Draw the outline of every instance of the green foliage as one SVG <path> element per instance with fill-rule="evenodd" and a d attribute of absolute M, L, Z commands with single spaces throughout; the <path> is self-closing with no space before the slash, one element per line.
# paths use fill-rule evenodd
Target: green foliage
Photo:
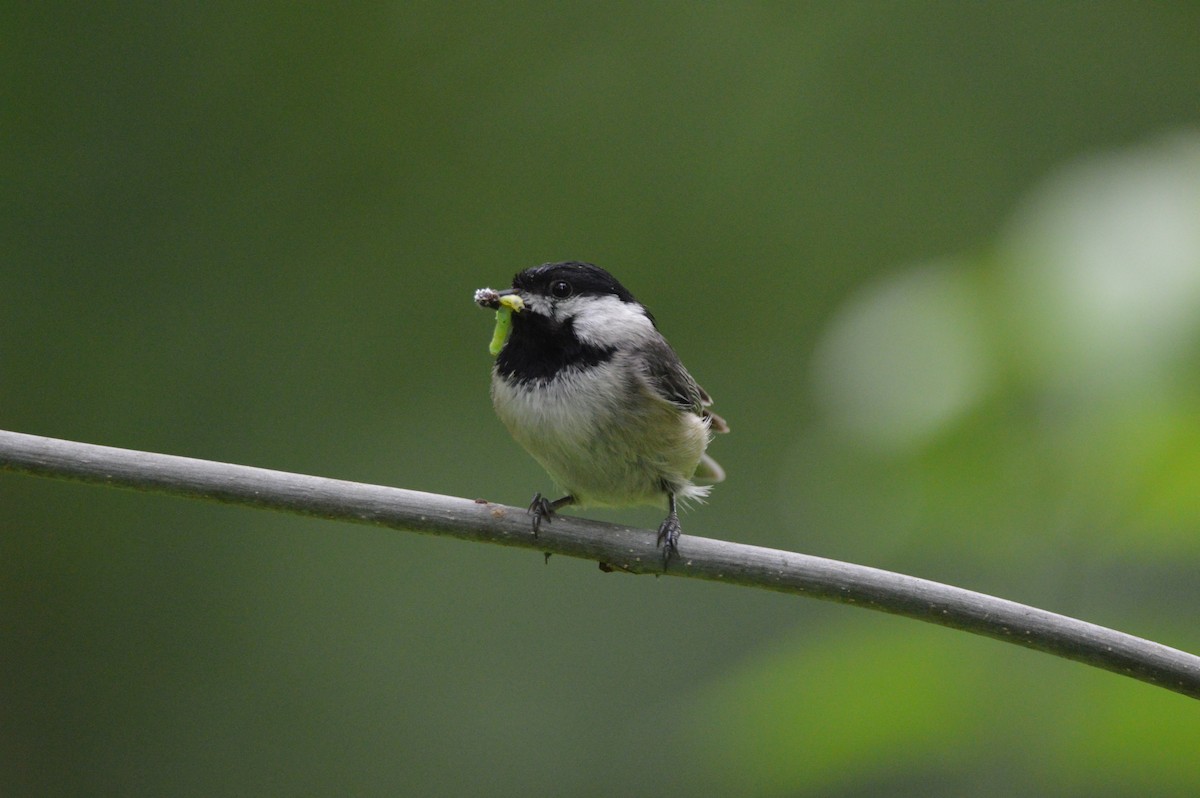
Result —
<path fill-rule="evenodd" d="M 707 776 L 720 784 L 720 792 L 768 795 L 825 794 L 852 784 L 849 775 L 870 783 L 914 765 L 920 770 L 932 763 L 952 772 L 979 744 L 961 746 L 961 740 L 978 739 L 980 721 L 986 714 L 986 664 L 983 651 L 955 642 L 954 637 L 935 630 L 914 629 L 912 625 L 848 622 L 840 631 L 807 639 L 792 635 L 724 676 L 699 703 L 703 712 L 696 726 L 704 748 Z"/>

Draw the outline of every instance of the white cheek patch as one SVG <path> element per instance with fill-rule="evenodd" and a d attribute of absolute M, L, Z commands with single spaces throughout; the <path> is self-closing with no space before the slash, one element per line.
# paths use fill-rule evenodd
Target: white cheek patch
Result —
<path fill-rule="evenodd" d="M 522 292 L 521 297 L 528 310 L 537 314 L 549 317 L 553 317 L 554 308 L 550 301 L 546 297 L 536 294 Z"/>
<path fill-rule="evenodd" d="M 559 313 L 574 315 L 574 330 L 581 341 L 597 346 L 606 347 L 640 342 L 656 334 L 652 323 L 639 304 L 624 302 L 614 296 L 598 297 L 578 297 L 559 303 Z"/>

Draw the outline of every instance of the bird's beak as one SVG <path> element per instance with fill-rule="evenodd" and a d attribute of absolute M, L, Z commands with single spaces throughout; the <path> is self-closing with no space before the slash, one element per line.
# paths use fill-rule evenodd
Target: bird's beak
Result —
<path fill-rule="evenodd" d="M 508 308 L 514 312 L 519 312 L 525 309 L 525 304 L 515 289 L 508 289 L 498 292 L 499 296 L 498 301 L 500 305 Z"/>

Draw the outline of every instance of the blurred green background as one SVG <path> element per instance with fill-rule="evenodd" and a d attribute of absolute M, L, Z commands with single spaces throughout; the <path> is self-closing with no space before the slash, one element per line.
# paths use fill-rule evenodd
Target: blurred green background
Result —
<path fill-rule="evenodd" d="M 978 589 L 1200 652 L 1200 5 L 1192 3 L 405 4 L 3 4 L 0 8 L 0 428 L 521 504 L 548 479 L 508 438 L 487 400 L 491 317 L 471 305 L 471 292 L 544 260 L 585 259 L 611 269 L 645 302 L 735 431 L 712 446 L 731 478 L 684 518 L 684 531 L 861 562 Z M 1200 780 L 1200 708 L 1188 698 L 989 640 L 850 608 L 711 584 L 601 574 L 592 563 L 359 527 L 13 475 L 0 477 L 0 795 L 484 795 L 1194 795 Z M 590 514 L 654 527 L 657 510 Z"/>

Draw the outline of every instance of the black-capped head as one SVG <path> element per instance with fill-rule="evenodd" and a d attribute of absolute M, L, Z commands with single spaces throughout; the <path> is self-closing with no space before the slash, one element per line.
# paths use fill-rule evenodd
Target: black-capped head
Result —
<path fill-rule="evenodd" d="M 546 376 L 566 366 L 593 365 L 608 359 L 618 350 L 636 348 L 659 336 L 652 317 L 624 286 L 605 270 L 592 264 L 572 261 L 545 264 L 524 270 L 513 278 L 511 291 L 521 298 L 524 308 L 512 315 L 512 333 L 497 362 L 500 373 L 517 372 L 527 375 Z"/>
<path fill-rule="evenodd" d="M 571 261 L 545 264 L 524 270 L 513 277 L 512 291 L 520 296 L 525 305 L 526 320 L 531 316 L 541 316 L 554 326 L 573 325 L 582 333 L 581 326 L 589 328 L 594 337 L 607 340 L 609 336 L 600 333 L 605 321 L 619 323 L 623 320 L 632 318 L 647 319 L 653 328 L 653 317 L 618 280 L 604 269 L 589 263 Z"/>
<path fill-rule="evenodd" d="M 590 263 L 567 261 L 569 262 L 548 263 L 527 269 L 514 276 L 511 287 L 524 295 L 534 295 L 557 301 L 567 300 L 575 296 L 591 296 L 595 297 L 612 296 L 624 302 L 633 303 L 637 301 L 629 291 L 607 271 Z"/>

